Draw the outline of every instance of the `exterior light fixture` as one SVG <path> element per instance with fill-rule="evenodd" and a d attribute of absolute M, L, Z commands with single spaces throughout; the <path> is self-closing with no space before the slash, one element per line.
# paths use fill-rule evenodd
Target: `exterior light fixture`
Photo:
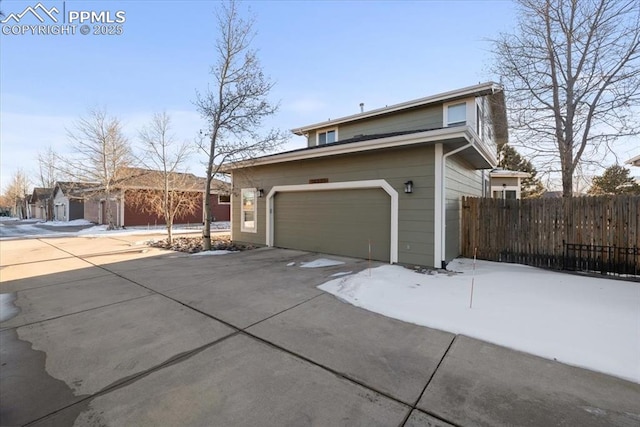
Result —
<path fill-rule="evenodd" d="M 264 196 L 264 189 L 261 188 L 257 190 L 257 195 L 259 198 L 263 198 Z"/>
<path fill-rule="evenodd" d="M 408 194 L 413 192 L 413 181 L 411 180 L 408 181 L 404 183 L 405 189 L 404 187 L 404 192 Z"/>

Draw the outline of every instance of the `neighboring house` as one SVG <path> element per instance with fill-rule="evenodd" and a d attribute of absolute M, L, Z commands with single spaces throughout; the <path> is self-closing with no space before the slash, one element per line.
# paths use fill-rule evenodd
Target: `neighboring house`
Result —
<path fill-rule="evenodd" d="M 158 215 L 148 212 L 138 203 L 132 203 L 138 193 L 151 190 L 160 192 L 162 188 L 162 172 L 138 168 L 126 168 L 126 178 L 121 179 L 112 185 L 110 199 L 113 223 L 116 227 L 131 226 L 152 226 L 165 224 L 165 219 Z M 205 178 L 197 177 L 193 174 L 175 173 L 183 183 L 181 188 L 175 190 L 193 193 L 199 198 L 198 207 L 193 214 L 175 218 L 174 224 L 203 224 L 202 196 L 205 188 Z M 85 199 L 84 208 L 84 219 L 100 224 L 107 224 L 106 196 L 103 190 L 97 187 L 84 190 Z M 210 197 L 214 221 L 230 221 L 230 185 L 216 179 Z"/>
<path fill-rule="evenodd" d="M 521 193 L 522 179 L 529 177 L 531 175 L 526 172 L 516 171 L 501 169 L 495 169 L 490 172 L 491 197 L 501 199 L 521 199 Z"/>
<path fill-rule="evenodd" d="M 504 95 L 501 85 L 490 82 L 311 125 L 291 130 L 307 139 L 307 148 L 257 158 L 232 165 L 225 170 L 231 172 L 234 191 L 232 199 L 232 239 L 238 242 L 297 249 L 379 260 L 394 263 L 440 267 L 460 254 L 460 220 L 461 196 L 484 196 L 489 188 L 489 173 L 484 170 L 497 167 L 497 144 L 507 143 L 507 131 Z"/>
<path fill-rule="evenodd" d="M 51 188 L 35 187 L 31 197 L 31 212 L 32 218 L 48 221 L 53 219 L 53 189 Z"/>
<path fill-rule="evenodd" d="M 640 167 L 640 155 L 638 155 L 630 159 L 625 163 L 633 166 Z"/>
<path fill-rule="evenodd" d="M 84 190 L 95 187 L 96 183 L 66 182 L 57 182 L 53 192 L 53 218 L 57 221 L 70 221 L 84 218 Z"/>

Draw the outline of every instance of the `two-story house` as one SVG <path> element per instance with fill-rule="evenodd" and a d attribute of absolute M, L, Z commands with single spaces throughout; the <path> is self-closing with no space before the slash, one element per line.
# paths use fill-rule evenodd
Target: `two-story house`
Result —
<path fill-rule="evenodd" d="M 239 242 L 374 259 L 394 263 L 441 267 L 460 254 L 460 221 L 461 195 L 480 196 L 489 194 L 489 169 L 496 168 L 496 144 L 506 143 L 507 133 L 504 93 L 500 85 L 490 82 L 293 129 L 293 133 L 307 138 L 307 148 L 262 157 L 230 166 L 234 190 L 232 200 L 232 240 Z"/>

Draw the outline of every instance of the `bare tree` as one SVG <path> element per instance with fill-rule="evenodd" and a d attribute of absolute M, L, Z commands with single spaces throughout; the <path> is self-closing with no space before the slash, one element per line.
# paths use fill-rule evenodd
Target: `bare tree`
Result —
<path fill-rule="evenodd" d="M 37 156 L 38 164 L 38 183 L 40 187 L 51 189 L 51 196 L 46 201 L 46 216 L 47 220 L 53 219 L 54 215 L 53 191 L 57 181 L 58 171 L 56 167 L 58 156 L 53 150 L 50 145 L 46 150 L 39 152 Z"/>
<path fill-rule="evenodd" d="M 4 192 L 5 202 L 11 205 L 12 215 L 18 218 L 23 219 L 27 217 L 27 201 L 29 193 L 30 181 L 28 177 L 22 169 L 18 169 L 14 173 Z"/>
<path fill-rule="evenodd" d="M 73 179 L 79 181 L 92 182 L 97 184 L 97 190 L 105 199 L 105 212 L 108 229 L 114 229 L 112 206 L 112 191 L 114 184 L 125 177 L 128 172 L 127 168 L 133 164 L 133 157 L 129 142 L 123 133 L 120 121 L 116 118 L 108 116 L 105 110 L 98 109 L 90 111 L 87 117 L 83 117 L 74 123 L 74 128 L 67 133 L 72 146 L 73 156 L 66 159 L 61 159 L 59 163 L 64 173 Z"/>
<path fill-rule="evenodd" d="M 273 151 L 286 140 L 282 133 L 274 129 L 264 134 L 259 133 L 263 120 L 276 113 L 278 106 L 269 102 L 268 95 L 274 84 L 265 76 L 255 51 L 250 46 L 255 33 L 253 29 L 254 19 L 245 20 L 241 17 L 236 2 L 232 0 L 222 5 L 217 15 L 218 37 L 215 47 L 215 62 L 210 71 L 214 82 L 205 94 L 197 93 L 196 108 L 208 122 L 208 131 L 200 141 L 199 146 L 208 156 L 206 175 L 207 180 L 205 194 L 210 194 L 212 181 L 218 174 L 224 164 L 248 159 Z M 205 224 L 203 230 L 203 246 L 205 250 L 211 250 L 211 240 L 210 231 L 212 215 L 209 197 L 204 197 Z"/>
<path fill-rule="evenodd" d="M 46 188 L 53 188 L 57 181 L 58 174 L 57 165 L 57 161 L 59 157 L 53 150 L 51 146 L 43 151 L 39 152 L 37 156 L 38 164 L 38 172 L 39 186 Z"/>
<path fill-rule="evenodd" d="M 143 165 L 152 170 L 143 177 L 148 188 L 141 191 L 131 192 L 131 197 L 127 197 L 127 202 L 139 206 L 144 211 L 165 219 L 168 237 L 168 243 L 172 244 L 172 229 L 175 219 L 193 214 L 202 203 L 200 196 L 203 191 L 203 185 L 193 174 L 187 174 L 183 167 L 192 152 L 190 145 L 185 142 L 177 142 L 171 131 L 171 119 L 167 112 L 154 114 L 150 124 L 138 133 L 143 146 L 143 154 L 140 160 Z"/>
<path fill-rule="evenodd" d="M 637 109 L 640 98 L 640 3 L 636 0 L 518 0 L 520 14 L 516 34 L 503 34 L 494 42 L 497 62 L 493 70 L 502 76 L 509 99 L 508 103 L 513 141 L 533 154 L 538 165 L 542 165 L 546 172 L 559 171 L 562 177 L 563 196 L 570 197 L 572 193 L 574 172 L 581 163 L 601 162 L 610 151 L 613 143 L 621 137 L 636 135 L 640 132 L 640 122 Z"/>

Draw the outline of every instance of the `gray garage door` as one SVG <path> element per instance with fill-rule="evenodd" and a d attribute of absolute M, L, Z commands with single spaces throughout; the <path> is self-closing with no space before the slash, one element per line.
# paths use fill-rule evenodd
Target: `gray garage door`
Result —
<path fill-rule="evenodd" d="M 352 190 L 338 190 L 276 193 L 274 200 L 274 245 L 278 247 L 296 249 L 362 258 L 369 258 L 369 241 L 373 260 L 390 261 L 390 196 L 381 189 L 354 189 Z"/>

